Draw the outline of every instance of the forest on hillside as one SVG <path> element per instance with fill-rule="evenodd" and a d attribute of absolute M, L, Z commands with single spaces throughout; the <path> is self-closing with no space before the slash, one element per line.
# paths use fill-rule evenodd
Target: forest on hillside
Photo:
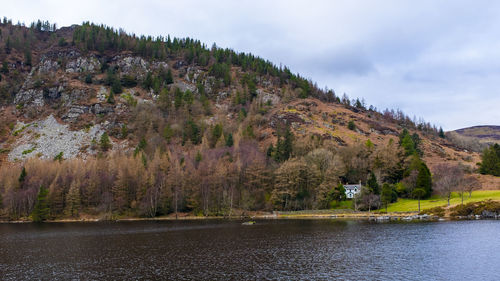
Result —
<path fill-rule="evenodd" d="M 341 98 L 332 90 L 321 90 L 311 81 L 291 72 L 287 67 L 277 67 L 270 62 L 251 55 L 213 46 L 209 48 L 195 39 L 129 35 L 125 31 L 86 22 L 78 26 L 58 29 L 51 23 L 38 21 L 27 27 L 4 19 L 0 27 L 0 59 L 2 63 L 0 90 L 1 102 L 6 106 L 11 106 L 27 75 L 47 49 L 59 52 L 72 50 L 98 56 L 100 67 L 96 72 L 77 73 L 78 82 L 90 86 L 103 86 L 110 89 L 102 106 L 111 108 L 123 99 L 127 107 L 126 115 L 115 119 L 114 125 L 93 142 L 90 149 L 97 153 L 86 159 L 66 159 L 62 153 L 50 160 L 33 158 L 20 163 L 6 164 L 0 167 L 0 216 L 13 219 L 31 216 L 36 220 L 82 215 L 137 216 L 153 217 L 181 212 L 203 215 L 225 216 L 252 211 L 320 209 L 329 208 L 346 198 L 341 184 L 362 182 L 365 188 L 353 201 L 353 207 L 359 210 L 377 209 L 400 198 L 427 198 L 446 184 L 446 170 L 458 168 L 461 179 L 473 172 L 465 167 L 445 167 L 433 177 L 422 156 L 421 135 L 431 138 L 444 138 L 444 132 L 428 123 L 410 118 L 399 110 L 385 110 L 381 112 L 359 99 L 350 99 L 345 93 Z M 283 102 L 309 98 L 342 105 L 354 112 L 364 112 L 376 119 L 395 124 L 403 130 L 383 145 L 375 145 L 370 140 L 346 146 L 317 135 L 297 136 L 289 124 L 279 123 L 273 127 L 273 141 L 263 149 L 261 144 L 263 137 L 261 130 L 271 122 L 269 114 L 275 104 L 257 98 L 258 89 L 266 83 L 277 90 Z M 127 53 L 153 61 L 167 61 L 174 67 L 150 69 L 142 76 L 123 73 L 110 58 Z M 227 112 L 235 117 L 229 122 L 205 123 L 219 110 L 215 104 L 222 90 L 230 92 Z M 34 89 L 46 90 L 57 85 L 59 76 L 39 74 L 32 76 Z M 153 103 L 139 103 L 126 89 L 139 88 L 156 96 Z M 113 140 L 126 140 L 134 146 L 131 152 L 111 150 Z M 182 90 L 174 82 L 187 76 L 197 85 L 195 90 Z M 36 116 L 37 112 L 27 104 L 17 103 L 14 108 L 24 116 Z M 5 140 L 16 136 L 13 123 L 4 122 L 1 137 Z M 197 78 L 179 70 L 187 66 L 195 66 L 203 70 Z M 97 122 L 114 119 L 103 113 L 95 116 Z M 54 102 L 45 106 L 51 110 L 60 110 L 60 103 Z M 356 124 L 352 120 L 346 125 L 349 130 L 356 132 Z M 89 128 L 89 123 L 80 123 L 82 129 Z M 68 61 L 62 60 L 57 64 L 64 65 Z"/>

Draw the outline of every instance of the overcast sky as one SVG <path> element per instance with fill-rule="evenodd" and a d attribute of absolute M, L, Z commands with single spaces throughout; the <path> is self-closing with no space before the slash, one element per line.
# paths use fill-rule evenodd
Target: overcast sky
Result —
<path fill-rule="evenodd" d="M 361 97 L 378 108 L 400 108 L 409 115 L 420 117 L 447 130 L 476 125 L 500 125 L 500 1 L 381 1 L 312 1 L 256 1 L 185 1 L 103 1 L 26 1 L 2 1 L 0 15 L 28 24 L 37 19 L 48 20 L 62 26 L 89 21 L 122 28 L 131 33 L 151 35 L 167 35 L 196 38 L 210 46 L 214 41 L 219 46 L 255 54 L 276 63 L 289 66 L 291 70 L 318 83 L 320 87 L 334 89 L 339 96 L 346 92 L 350 97 Z"/>

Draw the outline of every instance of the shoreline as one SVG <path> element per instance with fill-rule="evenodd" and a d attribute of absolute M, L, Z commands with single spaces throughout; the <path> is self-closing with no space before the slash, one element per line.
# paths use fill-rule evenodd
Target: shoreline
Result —
<path fill-rule="evenodd" d="M 97 217 L 69 218 L 64 218 L 44 221 L 43 223 L 58 223 L 95 222 L 123 222 L 146 221 L 184 221 L 207 220 L 268 220 L 277 219 L 281 220 L 292 219 L 344 219 L 367 220 L 402 220 L 400 221 L 426 218 L 427 219 L 432 217 L 435 221 L 440 218 L 426 215 L 419 216 L 418 212 L 398 213 L 392 213 L 354 212 L 350 213 L 334 212 L 312 213 L 307 213 L 307 211 L 298 211 L 296 212 L 278 212 L 263 214 L 259 214 L 248 216 L 198 216 L 190 215 L 174 217 L 176 216 L 163 216 L 150 218 L 142 217 L 128 217 L 112 219 L 105 219 Z M 18 220 L 0 220 L 0 223 L 11 224 L 35 223 L 28 219 L 20 219 Z"/>

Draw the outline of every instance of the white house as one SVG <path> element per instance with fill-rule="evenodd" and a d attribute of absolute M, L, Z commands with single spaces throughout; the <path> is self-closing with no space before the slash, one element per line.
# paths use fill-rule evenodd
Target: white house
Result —
<path fill-rule="evenodd" d="M 361 191 L 361 183 L 357 184 L 350 184 L 344 185 L 346 197 L 348 199 L 350 199 L 354 198 L 355 195 Z"/>

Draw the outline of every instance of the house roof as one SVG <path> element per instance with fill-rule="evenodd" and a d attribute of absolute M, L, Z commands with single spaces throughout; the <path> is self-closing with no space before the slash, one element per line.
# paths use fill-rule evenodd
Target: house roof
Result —
<path fill-rule="evenodd" d="M 361 189 L 361 184 L 350 184 L 348 185 L 344 185 L 344 188 L 347 190 L 354 190 L 355 188 L 360 189 Z"/>

